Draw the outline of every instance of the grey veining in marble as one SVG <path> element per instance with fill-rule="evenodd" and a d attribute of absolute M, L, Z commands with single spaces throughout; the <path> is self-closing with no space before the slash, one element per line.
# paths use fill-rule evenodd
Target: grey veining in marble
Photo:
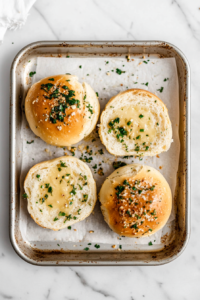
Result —
<path fill-rule="evenodd" d="M 200 65 L 199 61 L 200 47 L 200 2 L 196 0 L 189 1 L 183 0 L 142 0 L 138 1 L 130 0 L 108 0 L 104 1 L 96 0 L 58 0 L 54 1 L 44 0 L 38 0 L 31 10 L 26 24 L 21 30 L 13 32 L 7 32 L 3 43 L 0 47 L 0 100 L 1 104 L 0 111 L 0 170 L 1 174 L 0 187 L 1 194 L 0 205 L 0 299 L 13 299 L 32 300 L 39 299 L 96 300 L 155 300 L 200 300 L 200 228 L 199 224 L 200 206 L 200 194 L 199 190 L 200 170 L 199 150 L 200 146 L 199 130 L 200 122 L 199 114 L 200 110 Z M 29 43 L 41 40 L 56 40 L 62 40 L 154 40 L 163 40 L 173 43 L 182 50 L 187 57 L 191 66 L 192 112 L 192 234 L 188 245 L 184 253 L 176 260 L 170 264 L 158 267 L 63 267 L 59 268 L 51 267 L 38 267 L 27 264 L 16 255 L 9 241 L 9 107 L 9 78 L 11 62 L 18 51 Z"/>

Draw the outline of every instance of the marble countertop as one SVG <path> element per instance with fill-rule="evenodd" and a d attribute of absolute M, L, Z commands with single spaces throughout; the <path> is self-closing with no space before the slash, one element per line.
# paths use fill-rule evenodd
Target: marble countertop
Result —
<path fill-rule="evenodd" d="M 200 143 L 198 139 L 199 133 L 199 115 L 200 103 L 199 99 L 200 87 L 199 83 L 200 73 L 198 58 L 200 51 L 200 16 L 199 1 L 174 0 L 170 1 L 148 0 L 133 1 L 129 0 L 122 1 L 116 0 L 99 1 L 95 0 L 75 0 L 71 1 L 59 0 L 55 1 L 41 0 L 36 2 L 31 10 L 25 26 L 20 30 L 7 32 L 3 43 L 0 47 L 0 99 L 1 103 L 0 116 L 0 170 L 1 174 L 0 189 L 1 193 L 0 224 L 0 299 L 20 299 L 24 300 L 47 299 L 52 300 L 56 299 L 79 300 L 89 299 L 101 300 L 105 299 L 128 300 L 154 299 L 165 300 L 182 300 L 187 299 L 200 300 L 200 260 L 199 256 L 200 242 L 200 228 L 198 224 L 200 207 L 200 197 L 198 192 L 200 163 L 198 156 Z M 20 49 L 28 44 L 40 40 L 161 40 L 169 42 L 180 48 L 188 59 L 191 67 L 192 111 L 192 196 L 192 220 L 191 224 L 192 234 L 187 248 L 179 258 L 169 264 L 157 267 L 39 267 L 28 264 L 18 257 L 10 244 L 9 235 L 9 127 L 10 67 L 14 57 Z"/>

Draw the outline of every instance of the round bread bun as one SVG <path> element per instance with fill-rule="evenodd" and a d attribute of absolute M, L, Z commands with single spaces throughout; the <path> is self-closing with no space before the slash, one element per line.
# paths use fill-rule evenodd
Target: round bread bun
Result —
<path fill-rule="evenodd" d="M 166 223 L 170 215 L 172 206 L 172 197 L 170 188 L 167 182 L 160 172 L 151 167 L 138 164 L 131 164 L 117 169 L 105 180 L 100 191 L 100 197 L 101 209 L 105 220 L 111 229 L 118 234 L 124 236 L 133 238 L 134 237 L 138 238 L 152 235 L 162 228 Z"/>
<path fill-rule="evenodd" d="M 100 113 L 100 105 L 96 94 L 90 86 L 86 83 L 80 84 L 76 76 L 68 75 L 57 75 L 55 76 L 50 76 L 35 83 L 29 90 L 25 100 L 25 112 L 27 120 L 32 131 L 43 140 L 47 143 L 58 146 L 69 146 L 78 142 L 91 133 L 95 127 Z"/>
<path fill-rule="evenodd" d="M 90 215 L 94 208 L 97 199 L 96 190 L 96 184 L 89 168 L 85 163 L 74 157 L 70 156 L 65 156 L 37 164 L 30 169 L 24 181 L 25 196 L 28 201 L 28 211 L 35 222 L 42 227 L 57 230 L 64 228 L 83 220 Z"/>
<path fill-rule="evenodd" d="M 99 132 L 101 141 L 110 153 L 118 156 L 131 155 L 152 156 L 168 150 L 171 144 L 172 138 L 172 128 L 167 109 L 163 102 L 155 95 L 145 90 L 137 89 L 131 89 L 120 93 L 110 99 L 101 115 Z"/>

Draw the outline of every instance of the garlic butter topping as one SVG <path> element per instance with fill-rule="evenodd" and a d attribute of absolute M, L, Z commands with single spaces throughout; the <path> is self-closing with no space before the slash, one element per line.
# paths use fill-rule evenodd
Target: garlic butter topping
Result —
<path fill-rule="evenodd" d="M 108 122 L 108 133 L 115 135 L 117 141 L 123 145 L 127 152 L 132 151 L 140 152 L 149 150 L 154 141 L 160 133 L 161 134 L 159 124 L 155 119 L 153 112 L 150 111 L 150 109 L 144 106 L 136 105 L 138 106 L 129 106 L 123 107 L 116 109 L 112 115 L 112 119 Z M 132 140 L 133 142 L 131 148 L 127 146 L 126 142 Z"/>
<path fill-rule="evenodd" d="M 139 233 L 143 235 L 149 232 L 152 232 L 159 222 L 159 216 L 163 215 L 159 207 L 158 202 L 162 202 L 162 192 L 154 181 L 150 178 L 147 180 L 144 178 L 140 180 L 135 180 L 131 179 L 126 179 L 120 184 L 114 187 L 114 194 L 110 195 L 112 200 L 106 206 L 109 211 L 110 215 L 110 221 L 112 225 L 118 228 L 122 235 L 128 233 L 133 236 Z"/>
<path fill-rule="evenodd" d="M 66 220 L 75 219 L 75 221 L 77 217 L 81 212 L 81 208 L 82 204 L 86 203 L 90 205 L 87 192 L 85 192 L 88 183 L 87 180 L 87 176 L 82 174 L 75 174 L 77 173 L 63 162 L 61 161 L 57 166 L 52 167 L 51 172 L 46 173 L 41 176 L 37 173 L 36 177 L 38 180 L 37 184 L 39 185 L 39 193 L 37 196 L 37 203 L 42 204 L 46 208 L 48 208 L 49 212 L 53 209 L 57 211 L 57 217 L 53 220 L 56 221 L 63 216 L 63 222 L 66 222 Z"/>

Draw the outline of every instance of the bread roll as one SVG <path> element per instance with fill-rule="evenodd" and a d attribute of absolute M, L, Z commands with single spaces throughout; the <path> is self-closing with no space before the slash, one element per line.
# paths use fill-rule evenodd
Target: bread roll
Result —
<path fill-rule="evenodd" d="M 102 114 L 101 113 L 99 134 L 102 142 L 111 154 L 119 156 L 130 155 L 153 156 L 169 149 L 172 139 L 172 128 L 167 109 L 163 102 L 155 95 L 145 90 L 136 89 L 132 89 L 120 93 L 109 100 Z"/>
<path fill-rule="evenodd" d="M 138 238 L 152 235 L 162 228 L 166 223 L 170 215 L 172 206 L 172 197 L 170 188 L 167 182 L 160 172 L 151 167 L 138 164 L 130 164 L 114 171 L 104 182 L 100 191 L 100 197 L 101 209 L 105 220 L 113 231 L 120 235 L 128 237 L 138 237 Z"/>
<path fill-rule="evenodd" d="M 100 108 L 98 100 L 96 95 L 92 88 L 86 83 L 80 84 L 76 76 L 66 75 L 58 75 L 56 76 L 50 76 L 34 84 L 30 89 L 25 100 L 25 109 L 26 117 L 30 127 L 34 133 L 46 142 L 46 143 L 58 146 L 69 146 L 78 142 L 91 133 L 95 127 L 99 116 Z"/>
<path fill-rule="evenodd" d="M 97 197 L 96 194 L 96 185 L 89 167 L 83 162 L 72 156 L 66 156 L 39 163 L 32 167 L 29 171 L 25 179 L 24 186 L 25 191 L 28 202 L 28 211 L 35 222 L 42 227 L 57 230 L 67 227 L 84 219 L 90 215 L 95 205 Z"/>

